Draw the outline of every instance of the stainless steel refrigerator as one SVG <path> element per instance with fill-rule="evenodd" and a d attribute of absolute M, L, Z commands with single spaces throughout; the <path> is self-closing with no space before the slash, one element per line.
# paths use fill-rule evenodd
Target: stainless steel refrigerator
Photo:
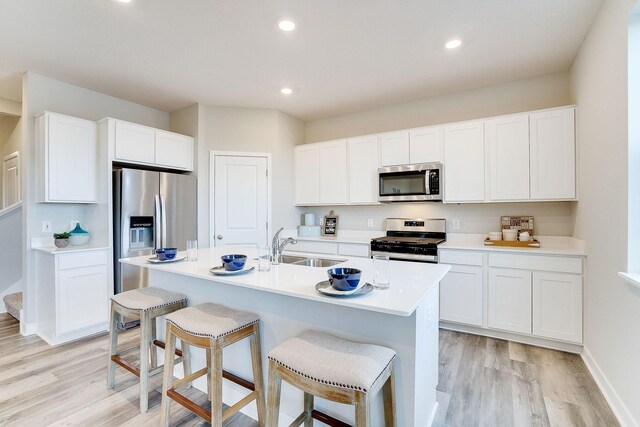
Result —
<path fill-rule="evenodd" d="M 148 286 L 148 276 L 147 269 L 125 265 L 118 262 L 119 258 L 141 256 L 153 256 L 157 247 L 176 247 L 180 250 L 186 250 L 186 240 L 197 240 L 196 217 L 196 180 L 194 176 L 161 172 L 122 168 L 113 171 L 114 241 L 114 275 L 115 283 L 114 292 L 118 293 Z"/>

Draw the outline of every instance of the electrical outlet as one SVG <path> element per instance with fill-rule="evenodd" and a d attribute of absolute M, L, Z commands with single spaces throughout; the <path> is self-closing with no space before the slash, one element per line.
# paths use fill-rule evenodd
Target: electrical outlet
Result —
<path fill-rule="evenodd" d="M 370 228 L 374 227 L 373 226 L 373 218 L 368 218 L 367 221 L 367 226 Z"/>
<path fill-rule="evenodd" d="M 70 230 L 73 230 L 79 222 L 79 221 L 75 219 L 70 221 Z"/>
<path fill-rule="evenodd" d="M 52 222 L 50 221 L 43 221 L 42 224 L 42 232 L 44 232 L 48 233 L 52 232 Z"/>
<path fill-rule="evenodd" d="M 455 230 L 461 229 L 460 228 L 460 220 L 458 219 L 453 219 L 452 222 L 452 229 Z"/>

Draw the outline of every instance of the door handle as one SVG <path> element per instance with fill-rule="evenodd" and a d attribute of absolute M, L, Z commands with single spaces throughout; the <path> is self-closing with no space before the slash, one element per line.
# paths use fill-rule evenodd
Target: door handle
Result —
<path fill-rule="evenodd" d="M 217 239 L 220 240 L 224 239 L 223 238 L 223 235 L 219 234 L 218 236 L 217 234 Z"/>

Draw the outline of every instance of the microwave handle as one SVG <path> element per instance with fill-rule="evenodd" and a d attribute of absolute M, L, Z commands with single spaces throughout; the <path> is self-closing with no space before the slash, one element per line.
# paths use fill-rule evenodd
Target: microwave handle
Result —
<path fill-rule="evenodd" d="M 428 170 L 426 170 L 424 175 L 425 189 L 425 195 L 430 195 L 430 171 Z"/>

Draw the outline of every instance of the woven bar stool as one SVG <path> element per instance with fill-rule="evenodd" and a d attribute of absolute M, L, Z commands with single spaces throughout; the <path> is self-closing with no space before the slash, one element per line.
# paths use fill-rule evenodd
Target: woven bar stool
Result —
<path fill-rule="evenodd" d="M 167 343 L 162 394 L 161 425 L 166 427 L 169 423 L 171 400 L 174 400 L 210 423 L 214 427 L 220 427 L 222 423 L 252 401 L 256 400 L 259 423 L 263 427 L 266 417 L 259 326 L 259 318 L 256 314 L 239 311 L 217 304 L 205 303 L 177 311 L 167 316 Z M 175 347 L 176 337 L 184 343 L 206 349 L 207 361 L 206 367 L 177 381 L 173 382 L 173 358 L 169 356 Z M 253 383 L 222 370 L 222 354 L 224 348 L 248 337 L 250 341 L 253 375 Z M 211 412 L 176 392 L 180 387 L 208 373 L 208 392 L 211 403 Z M 223 412 L 222 391 L 222 378 L 230 380 L 250 390 L 251 393 Z"/>
<path fill-rule="evenodd" d="M 395 351 L 385 347 L 348 341 L 317 331 L 306 331 L 301 334 L 286 341 L 272 350 L 268 355 L 269 361 L 268 400 L 268 427 L 278 427 L 281 381 L 284 380 L 304 392 L 304 410 L 290 426 L 313 426 L 313 418 L 331 425 L 345 425 L 347 424 L 314 409 L 314 396 L 340 403 L 355 405 L 355 427 L 370 426 L 370 400 L 382 388 L 384 404 L 385 424 L 389 426 L 395 426 L 394 380 L 393 367 Z"/>
<path fill-rule="evenodd" d="M 111 299 L 111 315 L 110 340 L 107 387 L 114 388 L 116 365 L 119 365 L 140 378 L 140 412 L 145 413 L 148 409 L 148 378 L 162 371 L 162 366 L 158 367 L 157 362 L 157 347 L 164 348 L 164 344 L 156 339 L 156 318 L 186 307 L 187 303 L 187 296 L 152 287 L 147 287 L 124 292 L 114 295 Z M 123 358 L 126 353 L 118 353 L 117 346 L 119 330 L 118 324 L 122 317 L 140 320 L 140 363 L 139 368 Z M 184 344 L 182 351 L 176 351 L 174 346 L 174 352 L 179 358 L 171 363 L 183 362 L 185 372 L 191 373 L 188 349 Z"/>

